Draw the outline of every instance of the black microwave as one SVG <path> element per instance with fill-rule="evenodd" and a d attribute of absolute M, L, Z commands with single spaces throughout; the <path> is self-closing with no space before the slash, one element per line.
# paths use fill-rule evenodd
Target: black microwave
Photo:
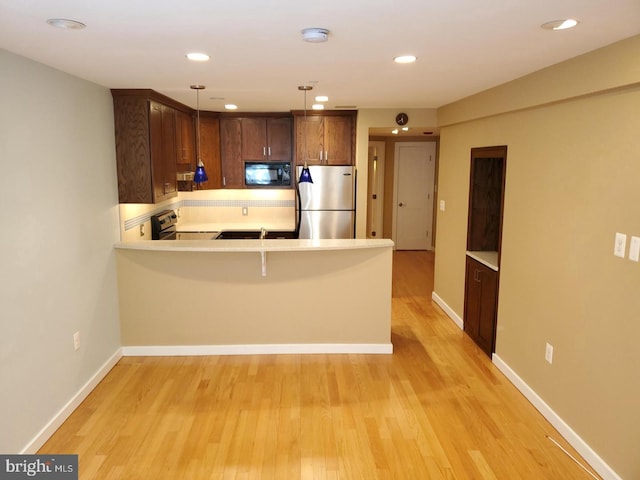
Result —
<path fill-rule="evenodd" d="M 292 184 L 292 171 L 290 162 L 245 162 L 244 171 L 245 186 L 250 187 L 290 187 Z"/>

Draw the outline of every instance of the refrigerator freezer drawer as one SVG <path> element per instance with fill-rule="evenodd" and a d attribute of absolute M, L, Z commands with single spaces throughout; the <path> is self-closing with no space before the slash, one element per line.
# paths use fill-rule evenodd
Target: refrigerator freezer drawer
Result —
<path fill-rule="evenodd" d="M 299 235 L 299 239 L 331 239 L 354 238 L 354 211 L 344 210 L 346 211 L 302 211 Z"/>

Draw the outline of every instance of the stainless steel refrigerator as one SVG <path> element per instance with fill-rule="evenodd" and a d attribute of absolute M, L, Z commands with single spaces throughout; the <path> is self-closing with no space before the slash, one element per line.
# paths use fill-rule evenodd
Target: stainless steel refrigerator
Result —
<path fill-rule="evenodd" d="M 356 171 L 354 166 L 337 166 L 313 165 L 308 167 L 310 172 L 313 183 L 303 182 L 297 184 L 299 199 L 298 205 L 299 211 L 299 238 L 308 239 L 354 238 L 355 230 L 355 191 Z M 300 174 L 303 167 L 298 166 L 296 180 L 300 178 Z"/>

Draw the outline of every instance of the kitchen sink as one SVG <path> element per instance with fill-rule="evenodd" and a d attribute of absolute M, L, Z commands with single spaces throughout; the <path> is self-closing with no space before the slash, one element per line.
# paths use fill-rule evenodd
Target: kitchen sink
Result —
<path fill-rule="evenodd" d="M 216 239 L 220 240 L 235 239 L 260 239 L 261 235 L 261 230 L 228 230 L 220 232 Z M 297 238 L 295 231 L 267 231 L 264 239 L 293 239 Z"/>

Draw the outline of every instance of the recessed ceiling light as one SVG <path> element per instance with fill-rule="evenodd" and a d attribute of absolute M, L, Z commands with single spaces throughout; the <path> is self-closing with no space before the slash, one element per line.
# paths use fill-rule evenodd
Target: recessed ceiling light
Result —
<path fill-rule="evenodd" d="M 394 58 L 394 62 L 402 64 L 411 63 L 415 62 L 417 59 L 417 57 L 413 55 L 401 55 L 403 56 L 398 56 Z"/>
<path fill-rule="evenodd" d="M 392 134 L 397 135 L 399 131 L 398 131 L 397 127 L 395 130 L 394 128 L 391 132 Z"/>
<path fill-rule="evenodd" d="M 402 127 L 402 131 L 406 131 L 405 132 L 409 131 L 409 127 Z"/>
<path fill-rule="evenodd" d="M 186 54 L 187 58 L 192 61 L 197 61 L 201 62 L 203 61 L 207 61 L 211 58 L 210 57 L 209 55 L 204 53 L 193 52 L 191 53 Z"/>
<path fill-rule="evenodd" d="M 318 95 L 320 96 L 316 96 L 315 99 L 316 102 L 328 102 L 329 99 L 328 96 Z"/>
<path fill-rule="evenodd" d="M 322 110 L 324 109 L 324 105 L 322 104 L 313 104 L 312 107 L 313 110 Z"/>
<path fill-rule="evenodd" d="M 83 29 L 87 26 L 83 23 L 78 21 L 68 19 L 56 18 L 51 18 L 46 21 L 48 25 L 58 28 L 65 29 L 78 30 Z"/>
<path fill-rule="evenodd" d="M 578 21 L 574 19 L 565 19 L 561 20 L 558 20 L 545 23 L 541 25 L 541 28 L 549 30 L 562 30 L 571 28 L 575 27 L 578 23 Z"/>
<path fill-rule="evenodd" d="M 225 104 L 225 109 L 230 110 L 237 110 L 238 108 L 238 106 L 234 104 Z"/>

